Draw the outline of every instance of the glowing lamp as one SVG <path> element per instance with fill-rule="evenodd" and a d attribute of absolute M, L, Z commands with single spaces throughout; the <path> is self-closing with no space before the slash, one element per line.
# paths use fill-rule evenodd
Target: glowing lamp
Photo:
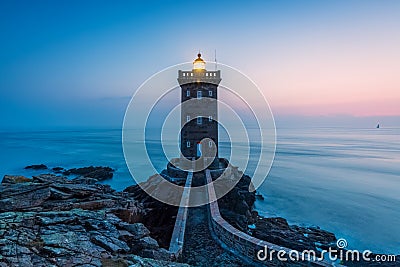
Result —
<path fill-rule="evenodd" d="M 193 65 L 193 70 L 205 70 L 205 64 L 206 64 L 204 60 L 201 58 L 201 54 L 199 52 L 198 57 L 198 58 L 194 60 Z"/>

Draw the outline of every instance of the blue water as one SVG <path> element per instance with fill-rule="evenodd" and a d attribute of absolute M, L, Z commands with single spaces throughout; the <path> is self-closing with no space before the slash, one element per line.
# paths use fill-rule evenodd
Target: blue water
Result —
<path fill-rule="evenodd" d="M 317 225 L 324 229 L 334 232 L 338 237 L 346 238 L 351 249 L 366 249 L 382 253 L 400 253 L 400 128 L 382 129 L 357 129 L 319 128 L 317 129 L 277 129 L 277 153 L 270 174 L 259 190 L 265 197 L 265 201 L 258 201 L 255 206 L 261 214 L 272 216 L 281 216 L 287 218 L 290 223 L 305 225 Z M 117 190 L 121 190 L 134 183 L 124 161 L 120 129 L 108 129 L 106 130 L 75 130 L 0 132 L 0 176 L 7 174 L 20 174 L 31 176 L 44 171 L 29 171 L 22 168 L 27 165 L 44 163 L 50 167 L 61 166 L 67 168 L 95 165 L 110 166 L 116 170 L 114 178 L 105 182 Z M 135 175 L 148 178 L 154 171 L 143 165 L 143 155 L 138 155 L 134 160 L 139 168 Z M 155 168 L 161 170 L 166 166 L 165 158 L 155 149 L 151 150 Z M 229 150 L 227 143 L 221 141 L 220 148 L 221 157 Z"/>

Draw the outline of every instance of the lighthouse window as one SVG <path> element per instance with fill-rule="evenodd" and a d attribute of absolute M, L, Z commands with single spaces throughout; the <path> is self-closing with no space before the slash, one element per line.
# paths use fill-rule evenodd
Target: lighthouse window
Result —
<path fill-rule="evenodd" d="M 190 91 L 188 89 L 186 92 L 186 96 L 189 97 L 190 95 Z"/>
<path fill-rule="evenodd" d="M 211 96 L 213 95 L 211 89 L 209 92 L 208 90 L 208 95 Z"/>
<path fill-rule="evenodd" d="M 209 147 L 212 147 L 213 143 L 212 141 L 209 141 Z"/>
<path fill-rule="evenodd" d="M 198 125 L 202 124 L 202 117 L 197 117 L 197 124 L 200 124 Z"/>
<path fill-rule="evenodd" d="M 186 119 L 187 122 L 191 121 L 190 120 L 190 116 L 188 115 Z"/>
<path fill-rule="evenodd" d="M 197 91 L 197 98 L 200 99 L 202 98 L 202 91 Z"/>
<path fill-rule="evenodd" d="M 186 143 L 186 147 L 190 147 L 191 146 L 190 141 L 187 141 Z"/>

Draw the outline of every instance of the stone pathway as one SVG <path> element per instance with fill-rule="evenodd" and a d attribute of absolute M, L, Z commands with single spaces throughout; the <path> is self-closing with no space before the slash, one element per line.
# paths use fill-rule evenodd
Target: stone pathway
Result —
<path fill-rule="evenodd" d="M 203 207 L 189 208 L 188 223 L 186 227 L 185 242 L 183 252 L 183 259 L 187 259 L 184 262 L 194 266 L 238 266 L 253 266 L 251 265 L 245 265 L 241 259 L 220 247 L 218 243 L 213 239 L 209 230 L 208 219 L 208 211 L 206 206 L 201 206 Z"/>

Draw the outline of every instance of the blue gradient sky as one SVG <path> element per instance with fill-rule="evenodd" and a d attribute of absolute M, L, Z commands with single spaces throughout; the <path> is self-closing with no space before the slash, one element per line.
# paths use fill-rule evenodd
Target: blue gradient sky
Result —
<path fill-rule="evenodd" d="M 30 128 L 76 126 L 120 126 L 127 103 L 137 87 L 152 74 L 170 65 L 193 60 L 197 51 L 201 50 L 206 60 L 213 60 L 216 48 L 219 61 L 242 70 L 256 82 L 265 94 L 277 118 L 293 118 L 293 115 L 314 117 L 316 122 L 330 120 L 337 123 L 363 117 L 374 116 L 370 121 L 362 119 L 364 125 L 377 121 L 386 121 L 392 126 L 400 125 L 400 27 L 400 1 L 361 1 L 245 1 L 241 3 L 205 1 L 130 1 L 114 4 L 98 1 L 1 1 L 0 7 L 0 122 L 3 128 Z"/>

